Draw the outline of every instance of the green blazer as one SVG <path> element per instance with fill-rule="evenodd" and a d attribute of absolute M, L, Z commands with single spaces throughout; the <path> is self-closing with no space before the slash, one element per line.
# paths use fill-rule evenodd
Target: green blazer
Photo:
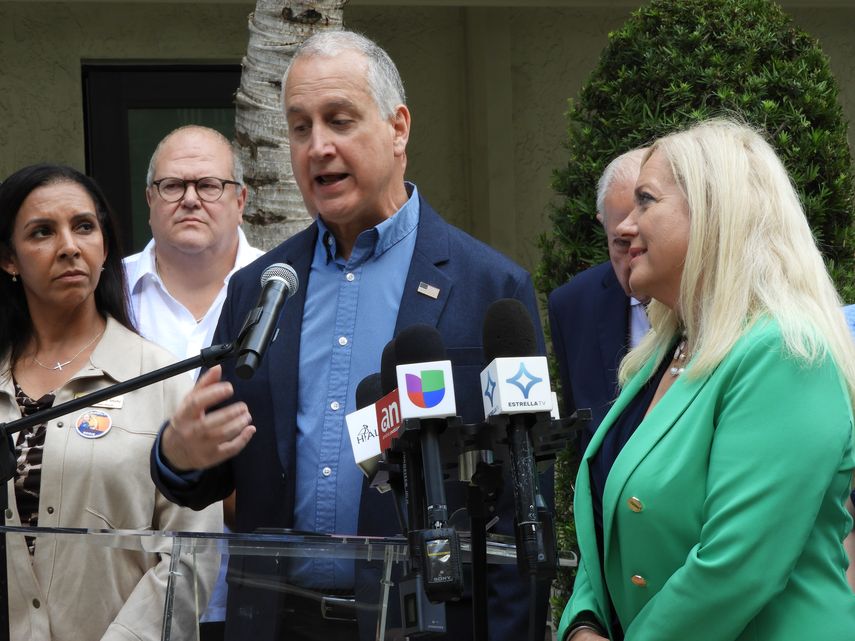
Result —
<path fill-rule="evenodd" d="M 650 362 L 628 383 L 587 448 L 577 478 L 574 509 L 581 559 L 573 594 L 563 614 L 558 639 L 580 613 L 589 611 L 608 629 L 607 585 L 627 641 L 807 641 L 852 641 L 855 637 L 855 597 L 845 581 L 847 558 L 841 542 L 853 525 L 845 507 L 855 464 L 852 406 L 844 382 L 831 358 L 813 368 L 785 354 L 778 325 L 764 321 L 750 330 L 710 375 L 696 379 L 682 375 L 647 416 L 616 459 L 607 480 L 603 499 L 604 561 L 601 568 L 591 506 L 589 462 L 607 432 L 657 363 Z"/>

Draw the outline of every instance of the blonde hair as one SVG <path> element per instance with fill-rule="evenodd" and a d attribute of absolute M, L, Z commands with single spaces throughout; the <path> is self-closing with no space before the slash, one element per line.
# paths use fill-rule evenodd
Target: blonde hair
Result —
<path fill-rule="evenodd" d="M 691 218 L 687 253 L 677 302 L 679 313 L 654 300 L 648 308 L 652 330 L 621 363 L 619 377 L 622 385 L 652 357 L 662 358 L 678 331 L 685 331 L 693 359 L 685 374 L 694 378 L 710 373 L 725 357 L 740 337 L 759 319 L 772 319 L 778 323 L 787 352 L 807 364 L 816 364 L 831 355 L 846 381 L 851 399 L 855 399 L 855 347 L 841 310 L 842 303 L 829 276 L 806 219 L 797 194 L 780 159 L 760 134 L 744 124 L 725 119 L 713 119 L 659 139 L 652 145 L 645 161 L 657 150 L 668 160 L 674 177 L 686 197 Z"/>

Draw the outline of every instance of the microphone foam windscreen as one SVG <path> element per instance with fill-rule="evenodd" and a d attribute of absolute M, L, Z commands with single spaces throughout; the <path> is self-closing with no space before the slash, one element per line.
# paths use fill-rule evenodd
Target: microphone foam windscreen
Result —
<path fill-rule="evenodd" d="M 493 302 L 487 310 L 484 320 L 483 329 L 483 348 L 485 360 L 489 363 L 496 358 L 536 356 L 538 352 L 537 342 L 534 327 L 529 313 L 526 307 L 517 299 L 505 298 Z"/>
<path fill-rule="evenodd" d="M 393 337 L 386 345 L 383 350 L 381 358 L 381 386 L 382 394 L 385 395 L 390 393 L 397 388 L 397 380 L 396 367 L 397 363 L 396 348 L 396 341 Z"/>
<path fill-rule="evenodd" d="M 277 278 L 281 279 L 285 282 L 288 289 L 288 297 L 296 293 L 299 287 L 299 279 L 295 271 L 290 265 L 283 263 L 274 263 L 267 267 L 262 274 L 260 281 L 262 288 L 272 278 Z"/>
<path fill-rule="evenodd" d="M 427 325 L 414 325 L 404 329 L 396 338 L 397 365 L 401 365 L 426 362 L 447 360 L 447 353 L 441 336 L 435 328 Z"/>
<path fill-rule="evenodd" d="M 361 380 L 357 386 L 355 393 L 356 405 L 357 409 L 361 409 L 375 403 L 384 396 L 381 383 L 381 377 L 380 373 L 372 373 Z"/>

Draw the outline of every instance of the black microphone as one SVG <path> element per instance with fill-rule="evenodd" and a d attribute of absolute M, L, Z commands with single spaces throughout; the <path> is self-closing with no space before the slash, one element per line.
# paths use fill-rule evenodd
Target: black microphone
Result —
<path fill-rule="evenodd" d="M 540 391 L 550 394 L 547 368 L 544 357 L 539 356 L 534 326 L 527 308 L 517 299 L 500 299 L 491 304 L 486 313 L 483 328 L 483 347 L 485 358 L 491 364 L 486 371 L 493 387 L 484 394 L 504 396 L 524 391 L 525 399 L 516 401 L 512 409 L 505 409 L 489 417 L 491 424 L 506 428 L 515 506 L 515 530 L 519 569 L 522 573 L 543 578 L 554 576 L 557 565 L 557 553 L 554 536 L 554 524 L 539 489 L 534 448 L 531 431 L 536 424 L 549 414 L 537 411 L 538 407 L 530 394 L 536 385 Z M 496 375 L 499 371 L 496 359 L 512 359 L 512 370 L 519 372 L 510 378 Z M 539 364 L 543 373 L 539 378 L 533 374 Z"/>
<path fill-rule="evenodd" d="M 400 438 L 413 449 L 405 455 L 404 468 L 405 477 L 421 473 L 421 492 L 425 502 L 420 515 L 423 524 L 420 528 L 412 518 L 408 538 L 414 564 L 424 578 L 424 592 L 434 603 L 459 598 L 463 590 L 463 582 L 459 538 L 456 531 L 448 525 L 449 513 L 445 491 L 439 437 L 456 413 L 452 372 L 441 336 L 435 328 L 425 325 L 414 325 L 401 331 L 395 340 L 394 350 L 397 363 L 398 390 L 404 424 Z M 413 469 L 421 458 L 421 470 Z"/>
<path fill-rule="evenodd" d="M 424 473 L 425 492 L 428 514 L 428 526 L 437 528 L 446 526 L 448 518 L 448 509 L 446 500 L 439 443 L 439 434 L 445 429 L 447 418 L 432 417 L 420 419 L 419 437 Z M 395 348 L 397 365 L 410 365 L 447 360 L 447 353 L 440 334 L 435 328 L 425 325 L 414 325 L 403 330 L 395 340 Z M 453 381 L 449 380 L 444 382 L 446 389 L 453 389 Z M 402 409 L 402 417 L 408 418 Z M 399 389 L 399 395 L 406 392 Z"/>
<path fill-rule="evenodd" d="M 261 292 L 257 305 L 250 311 L 238 337 L 238 358 L 235 370 L 239 378 L 248 379 L 254 375 L 269 344 L 280 315 L 281 309 L 286 299 L 298 291 L 299 281 L 297 274 L 291 266 L 283 263 L 274 263 L 265 269 L 261 277 Z"/>
<path fill-rule="evenodd" d="M 485 359 L 488 363 L 496 358 L 530 356 L 538 356 L 538 347 L 534 327 L 527 308 L 519 300 L 507 298 L 494 301 L 487 310 L 484 319 L 482 334 L 482 342 Z"/>
<path fill-rule="evenodd" d="M 384 395 L 381 383 L 381 373 L 372 373 L 361 380 L 357 386 L 355 393 L 356 405 L 357 409 L 361 409 L 374 404 Z"/>
<path fill-rule="evenodd" d="M 397 388 L 397 378 L 396 367 L 397 363 L 396 346 L 396 342 L 394 338 L 387 343 L 382 352 L 381 359 L 381 372 L 380 370 L 382 395 L 388 394 Z"/>

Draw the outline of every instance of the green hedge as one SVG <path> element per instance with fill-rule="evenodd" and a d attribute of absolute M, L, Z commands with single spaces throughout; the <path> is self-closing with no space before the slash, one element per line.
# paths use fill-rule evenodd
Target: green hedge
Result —
<path fill-rule="evenodd" d="M 766 0 L 654 0 L 636 11 L 621 29 L 612 33 L 599 63 L 568 112 L 567 165 L 554 173 L 554 188 L 565 200 L 550 214 L 555 230 L 541 238 L 542 260 L 537 276 L 539 289 L 546 294 L 574 274 L 607 258 L 601 228 L 595 221 L 595 184 L 607 162 L 629 148 L 640 146 L 665 133 L 715 115 L 735 114 L 765 129 L 797 186 L 810 222 L 840 290 L 847 301 L 855 300 L 852 211 L 853 181 L 846 126 L 838 100 L 837 84 L 817 41 L 796 27 L 779 6 Z"/>

